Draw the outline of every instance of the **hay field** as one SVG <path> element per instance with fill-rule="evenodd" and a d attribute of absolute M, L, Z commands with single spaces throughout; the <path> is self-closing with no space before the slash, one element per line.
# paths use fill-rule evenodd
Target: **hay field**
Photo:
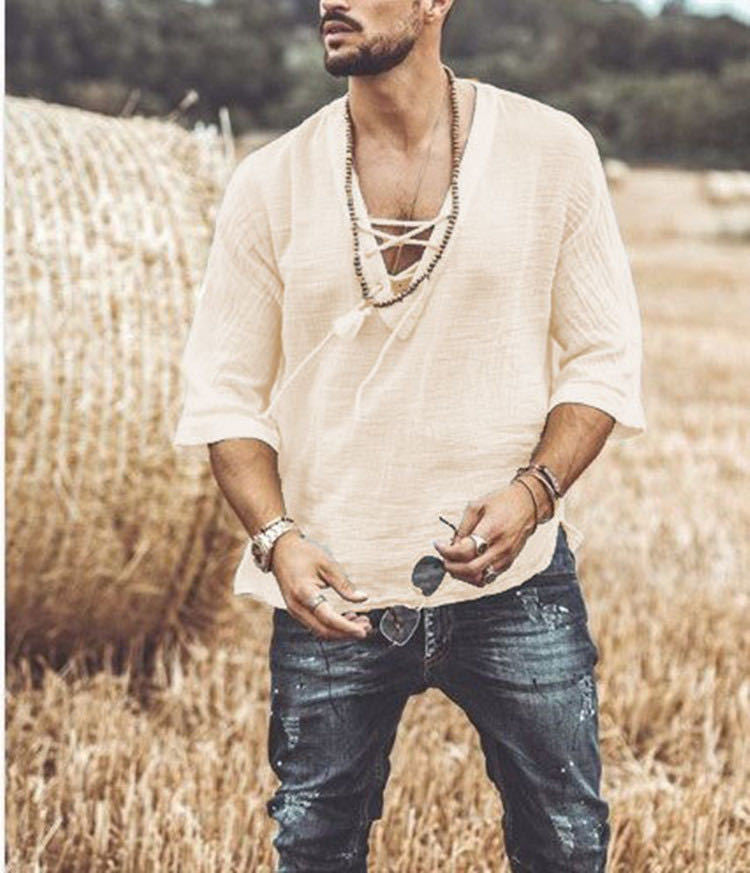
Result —
<path fill-rule="evenodd" d="M 616 191 L 616 207 L 629 248 L 644 317 L 647 435 L 621 446 L 609 445 L 571 490 L 570 515 L 587 536 L 577 560 L 599 654 L 598 674 L 604 793 L 613 808 L 609 873 L 739 873 L 750 868 L 750 796 L 747 738 L 750 733 L 748 611 L 748 436 L 750 432 L 748 242 L 717 239 L 704 228 L 677 227 L 677 219 L 701 211 L 694 174 L 639 169 Z M 230 633 L 214 645 L 194 643 L 187 652 L 160 651 L 153 675 L 103 670 L 88 676 L 76 665 L 57 672 L 27 659 L 8 665 L 6 834 L 9 871 L 124 871 L 128 873 L 271 873 L 273 825 L 263 807 L 276 783 L 265 758 L 269 687 L 266 657 L 270 628 L 268 608 L 243 601 Z M 498 796 L 486 777 L 478 740 L 464 714 L 434 690 L 408 702 L 394 749 L 383 817 L 372 826 L 369 870 L 393 873 L 506 873 Z"/>

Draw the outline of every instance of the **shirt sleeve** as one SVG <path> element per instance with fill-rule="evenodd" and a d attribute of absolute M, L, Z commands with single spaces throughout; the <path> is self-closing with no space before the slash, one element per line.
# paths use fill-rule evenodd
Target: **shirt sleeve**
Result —
<path fill-rule="evenodd" d="M 552 381 L 549 409 L 562 402 L 576 402 L 596 407 L 612 416 L 616 420 L 609 439 L 621 441 L 645 432 L 646 424 L 641 392 L 642 332 L 638 302 L 626 251 L 619 231 L 603 165 L 595 141 L 589 132 L 581 125 L 584 136 L 583 162 L 573 186 L 567 217 L 574 216 L 572 230 L 565 237 L 561 247 L 552 291 L 550 332 L 559 349 L 558 368 Z"/>
<path fill-rule="evenodd" d="M 274 263 L 267 218 L 260 198 L 255 192 L 247 161 L 239 163 L 230 177 L 217 214 L 215 229 L 195 310 L 180 363 L 180 371 L 184 384 L 182 409 L 172 441 L 174 445 L 206 444 L 229 438 L 251 437 L 265 441 L 278 452 L 280 440 L 277 422 L 265 413 L 280 362 L 280 339 L 282 287 Z"/>

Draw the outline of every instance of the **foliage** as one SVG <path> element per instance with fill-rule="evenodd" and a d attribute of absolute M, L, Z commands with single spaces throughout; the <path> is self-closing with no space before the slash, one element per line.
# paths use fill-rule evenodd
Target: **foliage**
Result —
<path fill-rule="evenodd" d="M 632 158 L 741 166 L 749 163 L 747 84 L 750 59 L 750 28 L 726 15 L 711 19 L 688 15 L 674 2 L 662 15 L 650 20 L 629 2 L 588 0 L 456 0 L 455 11 L 445 28 L 443 56 L 458 71 L 570 110 L 594 131 L 606 152 Z M 118 112 L 132 90 L 138 89 L 137 111 L 147 114 L 171 111 L 191 88 L 199 92 L 199 102 L 185 113 L 186 122 L 215 121 L 219 107 L 228 106 L 237 132 L 260 126 L 283 128 L 296 124 L 324 102 L 344 92 L 347 82 L 325 73 L 318 30 L 318 4 L 305 0 L 219 0 L 201 3 L 174 0 L 7 0 L 6 78 L 9 92 Z"/>

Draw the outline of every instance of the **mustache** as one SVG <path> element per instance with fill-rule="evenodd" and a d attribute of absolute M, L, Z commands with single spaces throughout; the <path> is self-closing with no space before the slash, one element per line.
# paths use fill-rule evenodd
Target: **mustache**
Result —
<path fill-rule="evenodd" d="M 330 21 L 337 21 L 346 25 L 353 30 L 357 31 L 361 29 L 357 22 L 351 19 L 347 16 L 339 12 L 334 11 L 325 15 L 321 20 L 319 26 L 319 32 L 321 36 L 326 23 Z"/>

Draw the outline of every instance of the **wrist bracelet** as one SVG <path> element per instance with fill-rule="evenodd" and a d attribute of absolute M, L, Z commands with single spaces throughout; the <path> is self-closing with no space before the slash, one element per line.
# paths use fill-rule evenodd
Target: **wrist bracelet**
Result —
<path fill-rule="evenodd" d="M 519 478 L 525 474 L 527 474 L 531 476 L 541 483 L 549 499 L 551 511 L 549 518 L 543 520 L 547 521 L 554 517 L 555 511 L 555 502 L 556 498 L 555 494 L 552 490 L 550 485 L 544 477 L 532 468 L 519 468 L 514 477 L 514 478 Z"/>
<path fill-rule="evenodd" d="M 538 525 L 539 519 L 539 510 L 536 498 L 531 488 L 523 479 L 520 475 L 516 475 L 511 481 L 517 481 L 524 486 L 531 497 L 534 507 L 534 526 L 530 535 L 534 533 Z"/>
<path fill-rule="evenodd" d="M 550 485 L 556 496 L 559 498 L 563 496 L 558 479 L 548 466 L 534 462 L 530 462 L 525 469 L 534 469 L 543 475 Z"/>
<path fill-rule="evenodd" d="M 539 471 L 532 467 L 528 467 L 521 471 L 532 476 L 541 483 L 549 497 L 554 513 L 554 508 L 557 495 L 549 481 Z"/>

